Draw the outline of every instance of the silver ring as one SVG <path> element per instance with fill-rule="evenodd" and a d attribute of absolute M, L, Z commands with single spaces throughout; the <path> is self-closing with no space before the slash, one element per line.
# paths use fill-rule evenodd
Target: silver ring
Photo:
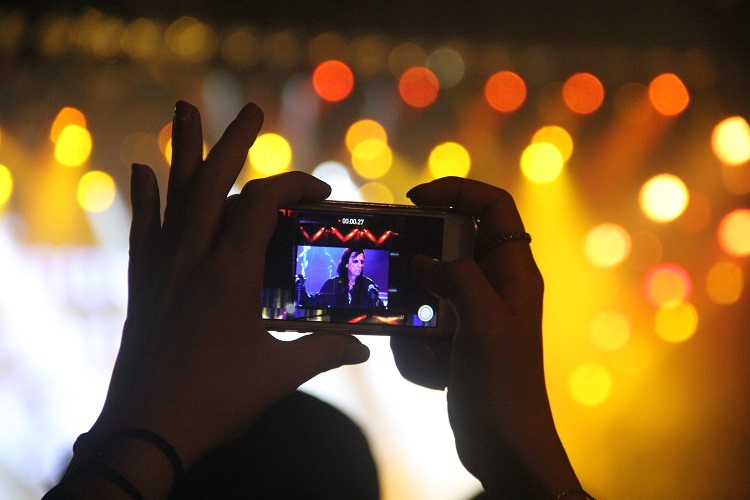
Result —
<path fill-rule="evenodd" d="M 505 243 L 515 240 L 522 240 L 530 243 L 532 239 L 530 234 L 526 232 L 514 232 L 512 233 L 508 233 L 496 236 L 492 239 L 488 245 L 487 250 L 488 251 L 504 244 Z"/>

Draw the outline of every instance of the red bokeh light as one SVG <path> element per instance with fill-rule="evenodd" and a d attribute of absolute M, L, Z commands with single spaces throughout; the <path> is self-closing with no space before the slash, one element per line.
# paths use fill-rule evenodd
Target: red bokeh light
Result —
<path fill-rule="evenodd" d="M 422 67 L 412 67 L 405 71 L 401 76 L 399 80 L 399 92 L 403 100 L 409 105 L 416 108 L 423 108 L 432 104 L 437 98 L 439 91 L 439 83 L 437 78 L 433 72 L 426 68 Z"/>
<path fill-rule="evenodd" d="M 317 66 L 312 75 L 312 83 L 315 90 L 322 99 L 333 102 L 342 101 L 350 95 L 354 86 L 354 77 L 350 68 L 343 62 L 336 60 L 328 60 Z"/>

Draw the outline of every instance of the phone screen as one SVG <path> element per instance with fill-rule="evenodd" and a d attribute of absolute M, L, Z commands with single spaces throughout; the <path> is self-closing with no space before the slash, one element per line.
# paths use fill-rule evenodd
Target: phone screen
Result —
<path fill-rule="evenodd" d="M 262 297 L 264 319 L 268 320 L 382 325 L 386 330 L 388 326 L 436 328 L 438 321 L 438 299 L 416 283 L 412 276 L 410 263 L 413 255 L 420 254 L 442 259 L 444 220 L 438 216 L 407 215 L 356 211 L 335 211 L 307 209 L 281 209 L 275 232 L 268 247 Z"/>

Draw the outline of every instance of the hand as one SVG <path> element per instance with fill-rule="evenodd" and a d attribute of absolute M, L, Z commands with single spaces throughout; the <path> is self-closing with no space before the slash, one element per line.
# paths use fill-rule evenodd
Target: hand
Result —
<path fill-rule="evenodd" d="M 416 256 L 413 262 L 415 276 L 430 291 L 449 300 L 457 315 L 459 325 L 453 339 L 433 341 L 392 337 L 391 344 L 397 366 L 406 379 L 427 387 L 441 389 L 447 387 L 448 410 L 459 456 L 466 468 L 482 481 L 489 495 L 531 497 L 556 495 L 579 485 L 557 435 L 551 413 L 545 384 L 542 348 L 542 320 L 543 280 L 526 241 L 512 241 L 490 248 L 490 242 L 495 236 L 524 231 L 523 224 L 511 197 L 507 192 L 479 182 L 457 178 L 445 178 L 415 187 L 408 194 L 416 204 L 452 207 L 479 219 L 476 259 L 443 263 Z"/>
<path fill-rule="evenodd" d="M 330 193 L 330 186 L 306 174 L 295 172 L 247 183 L 240 194 L 227 202 L 227 195 L 244 163 L 264 119 L 261 110 L 252 104 L 245 106 L 204 160 L 202 156 L 202 136 L 199 110 L 182 101 L 177 105 L 173 127 L 173 157 L 163 224 L 160 220 L 160 200 L 156 178 L 150 167 L 134 165 L 132 181 L 133 220 L 130 239 L 129 306 L 122 340 L 104 408 L 93 430 L 104 434 L 125 426 L 144 427 L 161 435 L 175 447 L 186 466 L 203 454 L 245 431 L 266 409 L 316 374 L 342 365 L 366 361 L 369 351 L 353 337 L 334 335 L 311 335 L 292 342 L 282 342 L 269 335 L 261 319 L 261 295 L 265 250 L 275 225 L 279 207 L 299 202 L 324 200 Z"/>

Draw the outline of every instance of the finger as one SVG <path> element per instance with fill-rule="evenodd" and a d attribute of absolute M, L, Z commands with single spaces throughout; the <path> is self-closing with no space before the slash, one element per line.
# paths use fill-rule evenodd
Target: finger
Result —
<path fill-rule="evenodd" d="M 226 252 L 225 259 L 246 272 L 252 272 L 258 265 L 259 259 L 262 261 L 269 240 L 275 228 L 280 208 L 303 202 L 312 202 L 324 200 L 330 193 L 330 185 L 306 173 L 294 171 L 267 178 L 254 180 L 247 183 L 240 194 L 233 203 L 228 215 L 220 252 Z"/>
<path fill-rule="evenodd" d="M 182 233 L 179 237 L 179 248 L 182 260 L 195 260 L 203 256 L 214 243 L 224 214 L 226 198 L 245 162 L 249 148 L 253 143 L 262 125 L 263 113 L 255 104 L 248 104 L 240 112 L 233 122 L 229 125 L 220 139 L 194 174 L 187 189 L 188 197 L 185 202 L 185 221 L 190 221 L 181 226 Z"/>
<path fill-rule="evenodd" d="M 131 256 L 140 254 L 143 248 L 148 247 L 158 236 L 160 228 L 160 200 L 157 180 L 153 171 L 147 165 L 133 164 L 131 175 L 131 191 L 132 219 L 129 240 L 129 244 Z"/>
<path fill-rule="evenodd" d="M 178 101 L 175 106 L 172 129 L 172 158 L 168 184 L 167 201 L 165 212 L 165 225 L 169 227 L 179 218 L 184 209 L 183 205 L 190 181 L 203 160 L 203 140 L 200 114 L 197 108 L 184 101 Z"/>
<path fill-rule="evenodd" d="M 455 177 L 447 177 L 417 186 L 408 192 L 407 196 L 416 204 L 437 206 L 452 207 L 460 212 L 477 218 L 480 222 L 479 226 L 477 244 L 479 251 L 486 251 L 486 247 L 495 235 L 524 231 L 524 226 L 512 196 L 505 190 L 477 181 Z"/>
<path fill-rule="evenodd" d="M 285 342 L 287 361 L 286 366 L 289 374 L 298 386 L 319 374 L 342 366 L 363 363 L 369 358 L 370 352 L 368 348 L 353 336 L 336 334 L 310 334 L 293 341 Z"/>
<path fill-rule="evenodd" d="M 148 166 L 135 164 L 132 166 L 131 181 L 131 191 L 132 219 L 129 240 L 129 266 L 128 271 L 129 291 L 128 310 L 129 316 L 148 300 L 147 293 L 154 269 L 160 229 L 160 199 L 158 185 L 154 172 Z"/>
<path fill-rule="evenodd" d="M 449 262 L 440 262 L 421 256 L 416 256 L 412 262 L 414 276 L 420 284 L 433 293 L 446 298 L 455 310 L 458 321 L 458 329 L 453 338 L 453 345 L 459 342 L 479 350 L 496 346 L 498 336 L 503 330 L 504 325 L 510 325 L 519 322 L 535 326 L 539 318 L 525 309 L 517 310 L 494 291 L 493 287 L 477 263 L 470 259 L 465 259 Z"/>
<path fill-rule="evenodd" d="M 514 309 L 521 313 L 541 315 L 541 299 L 543 288 L 543 282 L 527 241 L 519 240 L 508 241 L 499 245 L 491 246 L 492 239 L 499 236 L 526 231 L 512 196 L 506 191 L 480 182 L 462 178 L 450 177 L 440 179 L 413 188 L 407 195 L 417 204 L 452 207 L 461 212 L 475 217 L 479 220 L 476 247 L 477 261 L 497 293 Z"/>
<path fill-rule="evenodd" d="M 421 386 L 441 391 L 447 387 L 449 379 L 449 371 L 451 352 L 451 338 L 428 339 L 417 337 L 411 337 L 391 336 L 390 345 L 396 366 L 403 377 L 411 382 Z"/>

